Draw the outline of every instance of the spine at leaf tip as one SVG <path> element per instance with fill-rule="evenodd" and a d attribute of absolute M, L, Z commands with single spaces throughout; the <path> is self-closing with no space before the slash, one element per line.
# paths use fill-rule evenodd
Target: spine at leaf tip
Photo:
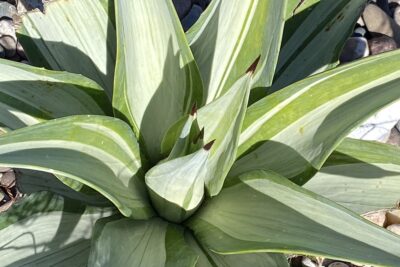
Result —
<path fill-rule="evenodd" d="M 211 141 L 205 145 L 204 145 L 203 149 L 207 151 L 209 151 L 212 147 L 215 142 L 215 140 L 213 140 Z"/>
<path fill-rule="evenodd" d="M 256 59 L 250 66 L 247 70 L 246 73 L 254 74 L 260 60 L 261 56 L 261 55 L 256 58 Z"/>

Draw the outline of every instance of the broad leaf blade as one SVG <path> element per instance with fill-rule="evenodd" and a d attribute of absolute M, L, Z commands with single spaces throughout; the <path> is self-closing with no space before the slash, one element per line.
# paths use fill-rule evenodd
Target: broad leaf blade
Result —
<path fill-rule="evenodd" d="M 242 176 L 229 185 L 216 197 L 208 201 L 201 211 L 194 216 L 188 224 L 200 242 L 205 246 L 216 252 L 229 254 L 236 253 L 267 252 L 277 252 L 307 254 L 351 261 L 380 266 L 396 266 L 400 260 L 400 237 L 370 223 L 331 201 L 327 200 L 292 183 L 283 177 L 275 174 L 262 171 L 256 171 Z"/>
<path fill-rule="evenodd" d="M 312 74 L 320 73 L 337 65 L 340 53 L 346 40 L 353 30 L 355 22 L 362 11 L 366 1 L 362 0 L 349 1 L 345 0 L 340 0 L 336 1 L 321 1 L 311 11 L 300 25 L 295 25 L 296 29 L 283 46 L 279 55 L 279 59 L 274 79 L 274 83 L 269 91 L 275 91 L 302 79 Z M 306 1 L 308 6 L 314 1 Z"/>
<path fill-rule="evenodd" d="M 183 232 L 183 228 L 163 221 L 160 219 L 156 218 L 148 221 L 136 221 L 128 219 L 124 219 L 110 222 L 104 225 L 98 225 L 103 228 L 92 249 L 89 262 L 89 266 L 101 266 L 130 267 L 149 266 L 188 267 L 194 267 L 198 257 L 194 251 L 185 243 Z"/>
<path fill-rule="evenodd" d="M 15 168 L 22 168 L 42 171 L 63 176 L 80 182 L 98 191 L 110 200 L 124 215 L 139 219 L 148 218 L 154 214 L 148 202 L 142 175 L 139 147 L 133 134 L 128 125 L 117 119 L 99 116 L 74 116 L 55 120 L 14 131 L 0 137 L 0 166 L 7 166 Z"/>
<path fill-rule="evenodd" d="M 23 25 L 19 31 L 19 38 L 26 52 L 29 59 L 34 65 L 55 70 L 63 70 L 84 75 L 89 78 L 93 79 L 105 88 L 108 96 L 112 95 L 115 60 L 115 30 L 103 5 L 100 0 L 70 0 L 68 1 L 56 1 L 46 4 L 45 13 L 42 13 L 38 10 L 29 12 L 22 16 L 22 21 Z"/>
<path fill-rule="evenodd" d="M 206 167 L 207 172 L 206 179 L 206 185 L 209 195 L 213 196 L 218 194 L 222 187 L 226 176 L 228 172 L 235 160 L 237 147 L 244 117 L 247 106 L 249 95 L 251 79 L 251 74 L 248 73 L 234 84 L 230 90 L 222 97 L 205 106 L 198 111 L 198 121 L 201 128 L 204 128 L 204 139 L 206 143 L 215 140 Z"/>
<path fill-rule="evenodd" d="M 301 81 L 264 98 L 251 106 L 247 111 L 242 131 L 238 153 L 241 157 L 236 163 L 231 173 L 233 176 L 248 171 L 258 169 L 269 169 L 279 173 L 289 178 L 298 178 L 297 183 L 305 183 L 310 177 L 310 172 L 320 169 L 323 163 L 341 140 L 356 126 L 371 115 L 386 105 L 400 98 L 400 73 L 397 67 L 400 56 L 400 51 L 394 51 L 346 65 Z"/>
<path fill-rule="evenodd" d="M 345 139 L 326 161 L 322 169 L 308 182 L 303 186 L 309 190 L 319 194 L 336 202 L 348 208 L 353 211 L 361 214 L 370 211 L 393 207 L 400 197 L 400 149 L 393 146 L 372 142 L 352 139 Z"/>
<path fill-rule="evenodd" d="M 190 109 L 195 102 L 202 103 L 202 82 L 196 65 L 177 16 L 171 1 L 157 0 L 145 0 L 131 1 L 117 0 L 116 5 L 118 44 L 118 50 L 115 83 L 115 94 L 113 100 L 114 107 L 121 118 L 130 122 L 152 162 L 158 162 L 161 158 L 161 145 L 162 139 L 170 126 L 183 116 L 189 113 Z"/>
<path fill-rule="evenodd" d="M 102 88 L 92 81 L 79 75 L 62 72 L 50 71 L 29 66 L 28 65 L 4 60 L 0 60 L 0 124 L 12 129 L 16 129 L 50 119 L 74 115 L 95 114 L 100 115 L 109 114 L 112 112 L 110 103 Z"/>
<path fill-rule="evenodd" d="M 97 219 L 111 215 L 111 210 L 86 208 L 78 203 L 69 201 L 51 194 L 45 193 L 40 193 L 29 196 L 21 200 L 5 213 L 2 213 L 0 217 L 0 257 L 2 266 L 86 266 L 88 260 L 90 249 L 90 240 L 93 226 Z"/>
<path fill-rule="evenodd" d="M 269 86 L 272 82 L 272 78 L 276 63 L 283 29 L 286 0 L 279 1 L 267 0 L 220 0 L 210 6 L 206 14 L 195 27 L 189 37 L 191 41 L 191 48 L 201 73 L 206 91 L 206 104 L 226 93 L 229 89 L 241 76 L 256 58 L 260 57 L 260 65 L 256 73 L 255 86 Z"/>

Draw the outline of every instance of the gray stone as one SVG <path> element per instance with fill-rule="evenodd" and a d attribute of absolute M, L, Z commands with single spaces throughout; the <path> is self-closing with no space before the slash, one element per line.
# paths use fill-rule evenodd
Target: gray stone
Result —
<path fill-rule="evenodd" d="M 396 22 L 377 6 L 373 4 L 368 4 L 365 9 L 362 15 L 364 21 L 367 28 L 370 33 L 378 33 L 386 35 L 395 39 L 396 42 L 399 46 L 400 42 L 400 26 L 396 24 Z"/>
<path fill-rule="evenodd" d="M 340 56 L 340 62 L 343 63 L 349 62 L 369 55 L 369 51 L 367 39 L 363 37 L 350 37 L 346 42 Z"/>
<path fill-rule="evenodd" d="M 370 55 L 376 55 L 385 52 L 391 51 L 397 49 L 397 45 L 396 41 L 392 38 L 388 36 L 384 35 L 380 35 L 382 36 L 371 38 L 373 39 L 368 40 L 369 49 L 370 51 Z"/>
<path fill-rule="evenodd" d="M 387 142 L 387 143 L 395 146 L 399 146 L 400 148 L 400 131 L 396 128 L 398 127 L 394 127 L 391 131 L 389 138 Z"/>
<path fill-rule="evenodd" d="M 203 10 L 200 6 L 196 5 L 193 5 L 192 9 L 190 11 L 187 16 L 186 15 L 184 19 L 183 17 L 182 23 L 183 29 L 186 31 L 198 20 L 201 15 L 203 11 Z"/>
<path fill-rule="evenodd" d="M 400 224 L 393 224 L 395 225 L 391 225 L 387 227 L 387 231 L 388 230 L 398 235 L 400 235 Z"/>
<path fill-rule="evenodd" d="M 0 37 L 0 44 L 4 49 L 6 58 L 11 58 L 15 56 L 16 54 L 16 47 L 17 43 L 15 39 L 11 36 L 7 35 L 4 35 Z"/>
<path fill-rule="evenodd" d="M 192 6 L 192 4 L 191 0 L 173 0 L 174 5 L 178 15 L 180 19 L 181 19 L 186 16 L 189 12 Z"/>
<path fill-rule="evenodd" d="M 8 35 L 14 37 L 14 39 L 17 39 L 16 36 L 15 30 L 14 23 L 12 19 L 1 19 L 0 22 L 0 36 L 4 35 Z"/>
<path fill-rule="evenodd" d="M 16 179 L 14 171 L 9 171 L 2 174 L 0 178 L 0 186 L 4 187 L 5 188 L 13 188 L 11 187 L 15 186 Z"/>
<path fill-rule="evenodd" d="M 15 6 L 7 2 L 0 2 L 0 18 L 6 17 L 11 18 L 16 14 L 17 10 Z"/>

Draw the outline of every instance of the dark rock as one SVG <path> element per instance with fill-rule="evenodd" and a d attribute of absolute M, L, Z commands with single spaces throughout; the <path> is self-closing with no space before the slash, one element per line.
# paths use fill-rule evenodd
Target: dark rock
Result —
<path fill-rule="evenodd" d="M 8 35 L 4 35 L 0 37 L 0 44 L 4 49 L 6 58 L 11 58 L 15 56 L 16 54 L 16 49 L 17 43 L 15 39 L 11 36 Z"/>
<path fill-rule="evenodd" d="M 211 0 L 192 0 L 193 4 L 197 4 L 198 5 L 204 10 L 206 9 L 209 4 L 210 4 Z"/>
<path fill-rule="evenodd" d="M 16 50 L 17 54 L 22 58 L 20 59 L 27 59 L 26 55 L 22 46 L 18 40 L 17 43 Z"/>
<path fill-rule="evenodd" d="M 362 16 L 365 23 L 366 27 L 370 33 L 378 33 L 386 35 L 395 39 L 396 42 L 399 46 L 400 42 L 400 26 L 396 24 L 396 22 L 377 6 L 373 4 L 368 4 L 365 9 Z"/>
<path fill-rule="evenodd" d="M 349 62 L 369 55 L 369 51 L 367 39 L 363 37 L 350 37 L 346 42 L 340 56 L 340 62 L 343 63 Z"/>
<path fill-rule="evenodd" d="M 397 44 L 394 39 L 390 37 L 385 35 L 380 35 L 382 36 L 371 38 L 373 39 L 368 40 L 369 49 L 371 55 L 376 55 L 385 52 L 391 51 L 397 49 Z"/>
<path fill-rule="evenodd" d="M 390 16 L 390 11 L 389 4 L 388 0 L 377 0 L 376 2 L 378 6 L 379 7 Z"/>
<path fill-rule="evenodd" d="M 184 31 L 186 31 L 198 20 L 201 15 L 203 11 L 203 9 L 198 5 L 193 5 L 192 9 L 190 11 L 186 17 L 182 19 L 182 24 Z"/>
<path fill-rule="evenodd" d="M 3 47 L 1 45 L 0 47 L 0 58 L 5 58 L 5 51 Z"/>
<path fill-rule="evenodd" d="M 181 19 L 186 16 L 189 12 L 192 6 L 192 4 L 191 0 L 173 0 L 174 5 L 178 15 L 180 19 Z"/>

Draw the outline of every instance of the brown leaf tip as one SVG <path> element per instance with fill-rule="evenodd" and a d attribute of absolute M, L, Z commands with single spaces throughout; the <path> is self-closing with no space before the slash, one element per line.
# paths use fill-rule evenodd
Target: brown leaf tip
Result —
<path fill-rule="evenodd" d="M 261 57 L 261 55 L 257 57 L 257 58 L 251 65 L 247 70 L 246 73 L 249 73 L 254 74 L 255 71 L 257 67 Z"/>
<path fill-rule="evenodd" d="M 197 106 L 196 102 L 195 102 L 192 107 L 190 114 L 192 116 L 194 116 L 197 112 Z"/>
<path fill-rule="evenodd" d="M 209 151 L 212 147 L 215 142 L 215 140 L 212 140 L 212 141 L 208 143 L 203 147 L 205 149 L 203 150 Z"/>

